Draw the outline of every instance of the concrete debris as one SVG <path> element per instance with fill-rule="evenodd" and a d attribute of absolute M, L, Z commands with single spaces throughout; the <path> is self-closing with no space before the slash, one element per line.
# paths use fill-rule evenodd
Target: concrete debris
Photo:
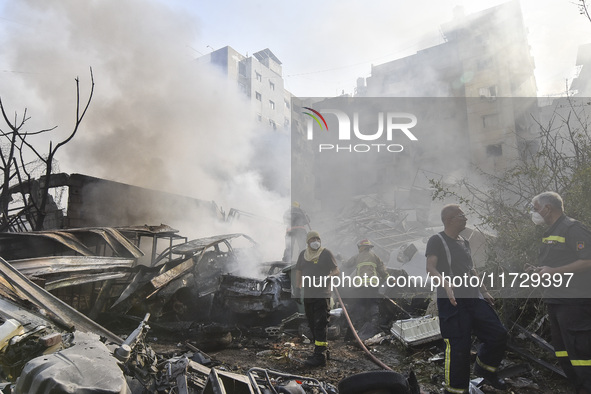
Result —
<path fill-rule="evenodd" d="M 355 245 L 359 239 L 369 239 L 375 246 L 375 251 L 386 262 L 390 260 L 390 255 L 401 247 L 406 246 L 401 258 L 409 261 L 416 250 L 412 251 L 412 242 L 427 235 L 425 231 L 426 226 L 415 221 L 408 220 L 409 212 L 385 203 L 375 195 L 365 195 L 357 197 L 339 212 L 333 229 L 326 232 L 328 237 L 327 243 L 331 245 L 331 249 L 335 250 L 350 251 L 350 256 L 356 252 L 350 248 Z"/>
<path fill-rule="evenodd" d="M 103 227 L 10 234 L 0 232 L 0 257 L 0 282 L 0 356 L 1 390 L 16 393 L 42 393 L 70 388 L 78 392 L 132 393 L 154 392 L 171 393 L 253 393 L 271 392 L 336 394 L 339 390 L 322 380 L 249 365 L 247 372 L 232 373 L 203 351 L 242 346 L 236 338 L 260 338 L 285 344 L 254 348 L 252 362 L 301 364 L 297 352 L 310 346 L 312 336 L 301 306 L 291 296 L 291 266 L 281 262 L 263 262 L 256 242 L 243 233 L 223 234 L 189 241 L 176 230 L 162 224 L 158 226 Z M 430 364 L 439 368 L 442 357 L 437 317 L 425 315 L 432 295 L 413 288 L 384 290 L 380 302 L 380 320 L 371 327 L 357 327 L 372 352 L 397 340 L 408 348 L 429 343 L 434 348 L 414 365 Z M 383 205 L 371 196 L 363 196 L 342 213 L 340 224 L 332 235 L 351 247 L 358 238 L 368 238 L 385 254 L 398 250 L 396 260 L 404 265 L 419 256 L 416 242 L 425 232 L 410 225 L 404 213 Z M 348 328 L 339 303 L 329 313 L 328 342 L 341 340 Z M 521 377 L 531 370 L 518 365 L 503 369 L 514 388 L 536 390 L 538 384 Z M 561 370 L 511 342 L 510 350 L 559 375 Z M 534 343 L 549 353 L 551 346 L 539 336 L 514 323 L 518 338 Z M 166 355 L 154 350 L 159 337 L 175 339 L 179 351 Z M 388 268 L 389 274 L 398 278 L 409 278 L 405 270 Z M 473 381 L 470 390 L 478 394 L 480 382 Z M 155 245 L 164 239 L 168 246 L 163 250 Z M 332 362 L 343 363 L 343 355 Z M 252 272 L 253 276 L 244 276 L 243 271 Z M 256 271 L 243 267 L 258 267 Z"/>

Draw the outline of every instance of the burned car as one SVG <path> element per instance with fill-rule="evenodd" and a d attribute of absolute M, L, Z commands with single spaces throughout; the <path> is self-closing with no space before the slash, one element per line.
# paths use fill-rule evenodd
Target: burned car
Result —
<path fill-rule="evenodd" d="M 145 226 L 119 228 L 87 228 L 21 233 L 0 233 L 0 254 L 21 273 L 78 311 L 110 327 L 119 325 L 122 320 L 133 323 L 129 316 L 141 317 L 150 312 L 155 327 L 193 330 L 191 336 L 195 337 L 195 323 L 211 323 L 274 324 L 295 311 L 296 307 L 290 296 L 290 271 L 282 272 L 286 265 L 281 262 L 263 263 L 256 241 L 244 234 L 225 234 L 188 241 L 167 225 Z M 140 249 L 140 242 L 145 237 L 152 238 L 152 243 L 142 243 L 143 248 L 152 249 L 152 256 Z M 156 254 L 158 239 L 170 244 L 160 252 Z M 207 337 L 206 333 L 200 331 L 199 336 Z"/>
<path fill-rule="evenodd" d="M 111 312 L 140 315 L 149 311 L 157 321 L 173 322 L 178 321 L 228 321 L 232 314 L 254 314 L 258 319 L 269 313 L 284 310 L 293 312 L 294 304 L 290 297 L 291 287 L 289 269 L 262 279 L 255 279 L 262 274 L 258 270 L 262 265 L 257 243 L 245 234 L 237 233 L 197 239 L 168 248 L 156 258 L 152 267 L 140 266 L 127 287 L 110 309 Z M 253 273 L 248 277 L 239 274 L 246 272 Z M 243 247 L 236 247 L 241 242 Z"/>
<path fill-rule="evenodd" d="M 312 378 L 259 368 L 253 368 L 245 375 L 214 368 L 215 364 L 206 354 L 188 344 L 185 353 L 169 358 L 156 353 L 147 342 L 150 314 L 146 314 L 135 330 L 123 339 L 88 318 L 34 283 L 0 257 L 0 391 L 8 393 L 44 394 L 56 392 L 134 394 L 157 392 L 164 393 L 198 393 L 221 392 L 233 393 L 282 392 L 315 393 L 336 393 L 336 388 Z"/>

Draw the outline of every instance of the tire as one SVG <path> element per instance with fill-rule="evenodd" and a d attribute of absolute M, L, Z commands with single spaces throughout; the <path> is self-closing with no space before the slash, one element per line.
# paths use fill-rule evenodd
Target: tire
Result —
<path fill-rule="evenodd" d="M 410 394 L 410 389 L 406 377 L 398 373 L 391 371 L 369 371 L 347 377 L 341 380 L 338 384 L 338 390 L 339 394 L 361 394 L 371 390 L 388 389 L 390 394 Z"/>

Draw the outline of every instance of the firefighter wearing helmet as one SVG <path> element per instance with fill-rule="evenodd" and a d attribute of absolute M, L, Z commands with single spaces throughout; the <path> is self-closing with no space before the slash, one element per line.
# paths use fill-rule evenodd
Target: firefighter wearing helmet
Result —
<path fill-rule="evenodd" d="M 354 287 L 351 291 L 351 297 L 347 302 L 354 325 L 358 331 L 359 337 L 363 340 L 367 339 L 375 335 L 381 331 L 379 324 L 379 306 L 381 298 L 379 291 L 381 281 L 388 277 L 388 273 L 382 260 L 372 250 L 374 246 L 369 239 L 364 239 L 357 242 L 358 254 L 350 258 L 344 265 L 345 270 L 352 271 Z M 346 337 L 348 338 L 352 337 L 350 333 Z"/>

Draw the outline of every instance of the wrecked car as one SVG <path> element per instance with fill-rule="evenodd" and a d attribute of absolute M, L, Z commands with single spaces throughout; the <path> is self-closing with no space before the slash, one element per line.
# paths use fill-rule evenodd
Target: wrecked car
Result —
<path fill-rule="evenodd" d="M 96 393 L 145 393 L 150 392 L 173 393 L 202 393 L 217 392 L 240 393 L 258 393 L 288 387 L 292 387 L 302 393 L 327 392 L 336 393 L 333 387 L 313 379 L 269 370 L 253 368 L 246 376 L 214 368 L 212 361 L 198 349 L 188 346 L 190 350 L 179 356 L 165 358 L 155 352 L 147 342 L 150 315 L 146 314 L 135 330 L 123 339 L 88 318 L 34 283 L 0 257 L 0 388 L 3 392 L 37 394 L 55 392 Z"/>
<path fill-rule="evenodd" d="M 129 284 L 109 310 L 115 313 L 129 313 L 140 315 L 145 312 L 150 312 L 157 319 L 168 321 L 204 321 L 219 317 L 220 310 L 237 313 L 254 311 L 269 312 L 286 307 L 290 285 L 288 277 L 281 273 L 263 280 L 248 278 L 235 274 L 243 272 L 251 272 L 253 277 L 261 275 L 256 271 L 261 261 L 256 242 L 246 235 L 238 233 L 196 239 L 185 243 L 167 248 L 156 258 L 152 267 L 139 266 Z M 244 247 L 238 248 L 233 246 L 240 241 L 249 241 Z"/>

